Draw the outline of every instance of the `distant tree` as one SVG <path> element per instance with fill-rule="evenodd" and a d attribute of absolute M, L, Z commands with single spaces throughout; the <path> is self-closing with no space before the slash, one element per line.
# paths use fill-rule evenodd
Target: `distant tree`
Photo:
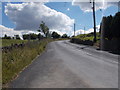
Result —
<path fill-rule="evenodd" d="M 68 38 L 67 34 L 63 34 L 62 37 L 63 38 Z"/>
<path fill-rule="evenodd" d="M 46 24 L 42 21 L 39 28 L 41 29 L 37 31 L 42 32 L 43 32 L 46 38 L 47 36 L 48 38 L 49 32 L 49 28 L 45 25 Z"/>
<path fill-rule="evenodd" d="M 43 37 L 44 36 L 39 33 L 37 36 L 37 37 L 40 41 Z"/>
<path fill-rule="evenodd" d="M 33 33 L 30 34 L 30 39 L 32 40 L 36 40 L 37 39 L 37 35 Z"/>
<path fill-rule="evenodd" d="M 56 32 L 52 32 L 52 35 L 50 35 L 54 38 L 60 38 L 60 35 Z"/>
<path fill-rule="evenodd" d="M 11 37 L 6 35 L 6 33 L 2 39 L 11 39 Z"/>
<path fill-rule="evenodd" d="M 4 38 L 7 38 L 7 35 L 5 33 Z"/>
<path fill-rule="evenodd" d="M 30 37 L 26 34 L 22 35 L 22 36 L 24 40 L 28 40 L 29 38 Z"/>
<path fill-rule="evenodd" d="M 33 33 L 29 34 L 25 34 L 22 36 L 24 40 L 36 40 L 38 37 L 38 35 Z"/>
<path fill-rule="evenodd" d="M 20 40 L 20 36 L 19 35 L 15 35 L 15 38 Z"/>

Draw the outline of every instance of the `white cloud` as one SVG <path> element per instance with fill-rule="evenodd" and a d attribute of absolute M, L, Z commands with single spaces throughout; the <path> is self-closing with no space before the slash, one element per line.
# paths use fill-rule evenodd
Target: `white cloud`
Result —
<path fill-rule="evenodd" d="M 92 3 L 90 3 L 90 0 L 85 1 L 87 2 L 82 2 L 79 0 L 73 0 L 72 5 L 76 5 L 80 7 L 80 9 L 84 11 L 85 12 L 91 12 L 92 10 Z M 111 6 L 114 6 L 115 4 L 115 6 L 119 4 L 117 2 L 118 0 L 115 2 L 102 2 L 106 0 L 98 0 L 100 1 L 96 2 L 95 3 L 96 10 L 103 9 L 105 9 Z"/>
<path fill-rule="evenodd" d="M 63 32 L 56 30 L 51 30 L 51 32 L 56 32 L 60 35 L 62 36 L 62 35 L 66 33 L 67 32 Z"/>
<path fill-rule="evenodd" d="M 0 31 L 2 31 L 2 35 L 1 33 L 0 37 L 2 37 L 6 34 L 9 36 L 13 36 L 19 34 L 17 35 L 21 35 L 22 32 L 20 31 L 16 31 L 12 28 L 8 28 L 2 25 L 0 25 Z"/>
<path fill-rule="evenodd" d="M 39 24 L 40 26 L 41 21 L 44 21 L 46 25 L 50 28 L 51 31 L 56 30 L 54 31 L 58 31 L 62 33 L 64 32 L 69 33 L 72 31 L 72 26 L 74 22 L 75 21 L 66 15 L 60 12 L 55 11 L 55 10 L 48 7 L 43 4 L 45 3 L 35 3 L 31 2 L 31 3 L 14 4 L 7 4 L 5 8 L 5 12 L 8 17 L 16 24 L 16 26 L 15 30 L 31 30 L 35 31 L 38 30 Z"/>
<path fill-rule="evenodd" d="M 40 32 L 34 31 L 23 30 L 17 31 L 12 28 L 9 28 L 2 25 L 0 25 L 0 33 L 1 31 L 0 37 L 4 37 L 5 33 L 7 36 L 14 37 L 14 35 L 18 35 L 22 38 L 23 33 L 24 34 L 33 33 L 38 34 Z"/>
<path fill-rule="evenodd" d="M 91 28 L 87 30 L 79 29 L 81 30 L 76 30 L 75 33 L 75 36 L 82 34 L 87 34 L 95 31 L 93 30 L 95 29 Z M 97 25 L 96 28 L 96 32 L 99 32 L 100 26 L 101 25 Z M 73 31 L 71 37 L 72 35 L 73 37 L 74 33 Z"/>
<path fill-rule="evenodd" d="M 71 10 L 69 9 L 71 8 L 67 8 L 67 11 Z"/>

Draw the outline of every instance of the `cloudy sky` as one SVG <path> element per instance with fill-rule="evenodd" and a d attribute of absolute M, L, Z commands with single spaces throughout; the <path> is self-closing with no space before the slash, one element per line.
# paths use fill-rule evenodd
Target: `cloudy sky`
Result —
<path fill-rule="evenodd" d="M 93 31 L 92 4 L 91 4 L 88 2 L 78 2 L 78 0 L 74 0 L 71 2 L 50 2 L 48 1 L 47 3 L 39 2 L 26 2 L 28 3 L 22 2 L 12 2 L 6 3 L 8 2 L 2 2 L 2 23 L 0 23 L 0 30 L 2 30 L 2 35 L 0 36 L 4 36 L 4 34 L 6 34 L 10 36 L 14 36 L 15 34 L 19 34 L 20 36 L 25 33 L 37 33 L 37 31 L 42 20 L 43 21 L 44 21 L 47 26 L 49 27 L 50 31 L 55 31 L 62 35 L 62 34 L 66 33 L 71 36 L 72 34 L 73 36 L 73 28 L 74 22 L 76 25 L 76 34 L 88 33 Z M 96 19 L 97 29 L 99 29 L 100 21 L 101 23 L 102 16 L 115 15 L 115 14 L 118 10 L 117 3 L 115 2 L 105 2 L 107 3 L 100 2 L 96 2 Z M 85 28 L 85 32 L 84 30 Z"/>

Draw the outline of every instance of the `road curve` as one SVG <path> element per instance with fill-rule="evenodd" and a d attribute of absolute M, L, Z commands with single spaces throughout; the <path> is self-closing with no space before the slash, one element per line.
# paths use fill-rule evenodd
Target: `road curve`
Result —
<path fill-rule="evenodd" d="M 118 64 L 117 60 L 118 56 L 116 55 L 108 54 L 105 52 L 98 51 L 93 48 L 87 46 L 71 44 L 69 41 L 56 41 L 48 44 L 48 45 L 45 52 L 41 55 L 29 66 L 21 73 L 20 72 L 19 77 L 14 80 L 10 83 L 10 87 L 13 88 L 118 88 Z"/>

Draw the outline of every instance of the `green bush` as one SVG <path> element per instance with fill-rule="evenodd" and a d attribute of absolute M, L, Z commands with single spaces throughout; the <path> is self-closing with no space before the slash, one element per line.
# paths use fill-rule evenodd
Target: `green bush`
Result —
<path fill-rule="evenodd" d="M 71 38 L 70 42 L 71 41 L 73 43 L 81 44 L 88 45 L 92 45 L 90 46 L 94 45 L 93 40 L 94 38 L 93 33 L 88 33 L 90 34 L 81 34 L 75 37 Z M 100 46 L 98 45 L 100 41 L 100 34 L 98 33 L 96 33 L 96 37 L 97 41 L 95 45 Z"/>

